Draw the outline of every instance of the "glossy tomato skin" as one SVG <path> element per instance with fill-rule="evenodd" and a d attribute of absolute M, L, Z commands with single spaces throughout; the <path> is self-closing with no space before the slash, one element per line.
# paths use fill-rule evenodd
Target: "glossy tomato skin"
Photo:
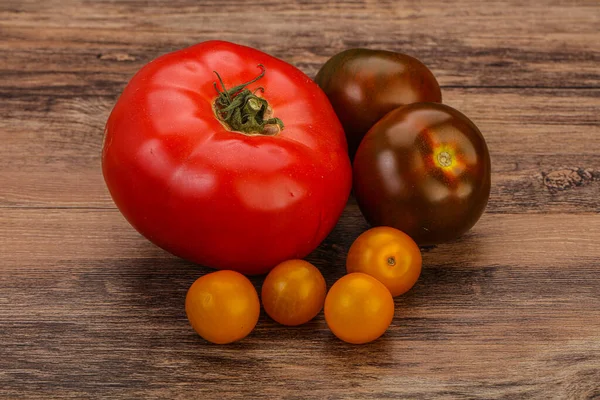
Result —
<path fill-rule="evenodd" d="M 346 262 L 347 273 L 361 272 L 372 276 L 384 284 L 394 297 L 404 294 L 414 286 L 420 276 L 422 265 L 422 256 L 419 248 L 412 238 L 403 232 L 391 227 L 383 226 L 370 229 L 364 232 L 354 241 L 349 250 Z"/>
<path fill-rule="evenodd" d="M 373 277 L 365 273 L 355 272 L 344 276 L 334 283 L 326 296 L 324 310 L 326 322 L 331 331 L 340 339 L 346 342 L 354 344 L 364 344 L 377 339 L 385 332 L 393 320 L 394 312 L 394 301 L 390 292 L 383 284 Z"/>
<path fill-rule="evenodd" d="M 420 245 L 432 245 L 456 239 L 472 227 L 478 220 L 486 207 L 490 191 L 491 161 L 486 143 L 478 127 L 464 115 L 451 107 L 437 103 L 416 103 L 399 108 L 389 113 L 370 130 L 359 147 L 353 166 L 354 176 L 354 190 L 360 209 L 369 223 L 374 226 L 391 226 L 408 234 Z"/>
<path fill-rule="evenodd" d="M 288 260 L 276 266 L 266 277 L 261 290 L 261 298 L 264 309 L 271 318 L 281 324 L 289 326 L 295 326 L 303 324 L 311 320 L 320 312 L 323 307 L 327 289 L 325 280 L 319 270 L 313 265 L 303 260 Z"/>
<path fill-rule="evenodd" d="M 351 159 L 353 159 L 356 151 L 363 137 L 372 126 L 387 113 L 400 106 L 417 102 L 442 102 L 440 87 L 432 72 L 420 61 L 408 55 L 389 51 L 365 49 L 350 49 L 337 54 L 327 61 L 317 74 L 315 80 L 328 96 L 345 130 Z"/>
<path fill-rule="evenodd" d="M 221 41 L 209 41 L 165 55 L 149 63 L 134 76 L 122 93 L 108 120 L 102 157 L 104 178 L 114 201 L 125 217 L 137 230 L 154 243 L 172 253 L 197 263 L 220 269 L 232 269 L 247 274 L 265 273 L 283 260 L 305 257 L 327 236 L 343 211 L 351 186 L 351 170 L 343 130 L 324 93 L 303 73 L 289 64 L 252 48 Z M 259 64 L 264 65 L 265 75 L 247 88 L 253 90 L 265 88 L 261 96 L 269 102 L 275 116 L 283 121 L 285 128 L 276 135 L 248 135 L 228 130 L 215 116 L 212 105 L 218 94 L 213 84 L 217 79 L 213 71 L 219 72 L 228 89 L 255 78 L 261 71 Z"/>
<path fill-rule="evenodd" d="M 243 275 L 237 272 L 228 270 L 223 270 L 204 275 L 196 280 L 189 289 L 186 296 L 185 305 L 186 314 L 190 323 L 196 332 L 207 341 L 217 344 L 228 344 L 246 337 L 254 328 L 257 324 L 260 312 L 260 304 L 257 292 L 251 282 Z"/>

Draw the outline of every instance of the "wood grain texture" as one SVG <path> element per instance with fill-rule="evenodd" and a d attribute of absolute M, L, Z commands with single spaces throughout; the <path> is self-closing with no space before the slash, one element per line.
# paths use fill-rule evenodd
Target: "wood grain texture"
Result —
<path fill-rule="evenodd" d="M 227 2 L 180 0 L 163 1 L 7 0 L 0 2 L 0 369 L 0 399 L 101 398 L 223 398 L 356 399 L 378 398 L 600 399 L 600 32 L 600 3 L 594 0 L 497 1 L 459 0 L 388 1 L 348 0 L 336 2 L 260 1 L 250 8 L 241 0 Z M 112 203 L 102 179 L 100 161 L 103 127 L 111 107 L 128 80 L 144 64 L 163 53 L 209 39 L 223 39 L 253 46 L 293 63 L 312 77 L 327 58 L 348 47 L 382 48 L 414 54 L 432 68 L 443 87 L 444 101 L 465 113 L 480 127 L 489 145 L 493 163 L 492 192 L 487 212 L 472 230 L 453 243 L 423 249 L 424 269 L 418 284 L 408 294 L 396 299 L 397 313 L 390 330 L 379 340 L 363 347 L 341 343 L 328 331 L 322 314 L 305 326 L 291 329 L 279 326 L 263 314 L 256 329 L 247 339 L 229 346 L 209 346 L 188 327 L 183 305 L 188 286 L 208 270 L 172 256 L 149 243 L 129 226 Z M 323 271 L 329 286 L 344 273 L 345 254 L 353 240 L 368 227 L 351 198 L 336 229 L 308 259 Z M 252 282 L 260 289 L 262 277 L 253 277 Z"/>
<path fill-rule="evenodd" d="M 494 181 L 488 212 L 511 212 L 515 213 L 544 212 L 597 212 L 600 208 L 600 145 L 596 139 L 600 134 L 600 117 L 597 111 L 600 100 L 600 90 L 549 90 L 529 89 L 525 95 L 521 89 L 468 89 L 450 88 L 443 91 L 445 101 L 468 115 L 484 133 L 493 159 Z M 0 111 L 0 141 L 4 144 L 0 149 L 0 176 L 3 180 L 4 189 L 0 194 L 0 207 L 39 207 L 51 205 L 55 207 L 114 207 L 103 183 L 100 168 L 100 150 L 104 124 L 116 97 L 81 97 L 31 96 L 25 95 L 5 100 L 6 108 Z"/>
<path fill-rule="evenodd" d="M 22 393 L 19 382 L 36 382 L 39 393 L 78 397 L 100 390 L 105 394 L 142 396 L 186 397 L 206 391 L 207 395 L 225 390 L 231 397 L 322 396 L 359 398 L 395 396 L 524 395 L 547 398 L 558 391 L 584 397 L 597 394 L 600 320 L 600 278 L 597 271 L 600 249 L 595 238 L 600 237 L 600 216 L 486 215 L 474 229 L 458 241 L 424 251 L 424 271 L 415 289 L 398 299 L 395 322 L 382 339 L 368 346 L 351 346 L 338 341 L 327 329 L 322 315 L 304 327 L 283 329 L 263 314 L 255 331 L 245 341 L 226 347 L 211 346 L 200 340 L 187 323 L 183 306 L 186 290 L 205 269 L 166 254 L 135 233 L 116 210 L 10 210 L 1 213 L 0 224 L 8 229 L 0 237 L 5 249 L 0 259 L 9 280 L 2 281 L 0 320 L 9 328 L 0 333 L 0 339 L 10 351 L 0 361 L 11 395 Z M 348 241 L 367 227 L 356 206 L 350 204 L 334 233 L 307 259 L 321 268 L 329 285 L 343 274 Z M 260 288 L 261 276 L 251 280 Z M 561 227 L 567 218 L 572 224 Z"/>

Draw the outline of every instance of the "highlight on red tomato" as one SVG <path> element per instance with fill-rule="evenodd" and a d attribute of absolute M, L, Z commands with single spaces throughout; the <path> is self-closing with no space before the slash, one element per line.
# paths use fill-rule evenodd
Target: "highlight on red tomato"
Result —
<path fill-rule="evenodd" d="M 405 293 L 412 288 L 420 276 L 422 264 L 422 258 L 420 250 L 414 241 L 406 234 L 394 228 L 388 227 L 375 227 L 364 232 L 354 241 L 349 250 L 346 262 L 347 273 L 361 272 L 372 276 L 384 284 L 394 297 Z"/>
<path fill-rule="evenodd" d="M 196 280 L 189 289 L 185 301 L 185 308 L 188 319 L 195 331 L 207 341 L 217 344 L 227 344 L 244 338 L 253 330 L 258 320 L 260 312 L 260 304 L 257 292 L 251 282 L 243 275 L 235 271 L 223 270 L 205 275 Z"/>
<path fill-rule="evenodd" d="M 380 337 L 387 329 L 393 320 L 394 312 L 394 301 L 390 292 L 383 284 L 373 277 L 364 273 L 356 272 L 341 277 L 331 288 L 326 297 L 324 309 L 326 323 L 335 336 L 348 343 L 361 344 L 370 342 Z"/>
<path fill-rule="evenodd" d="M 396 228 L 407 234 L 419 245 L 432 245 L 456 239 L 471 228 L 478 220 L 486 207 L 490 191 L 491 164 L 488 149 L 483 136 L 475 124 L 463 114 L 449 106 L 436 103 L 416 103 L 401 107 L 389 113 L 373 126 L 362 141 L 353 164 L 354 192 L 360 209 L 371 226 L 388 226 Z"/>
<path fill-rule="evenodd" d="M 282 261 L 304 257 L 317 247 L 333 228 L 344 209 L 351 188 L 351 169 L 343 129 L 325 94 L 311 79 L 290 64 L 252 48 L 221 41 L 209 41 L 162 56 L 143 67 L 126 86 L 108 119 L 102 157 L 103 174 L 112 198 L 126 219 L 144 236 L 167 251 L 189 260 L 218 269 L 232 269 L 247 274 L 265 273 Z"/>
<path fill-rule="evenodd" d="M 267 314 L 275 321 L 288 326 L 295 326 L 303 324 L 314 318 L 322 310 L 326 294 L 326 283 L 320 271 L 313 265 L 303 260 L 288 260 L 276 266 L 266 277 L 262 287 L 261 296 L 263 306 Z"/>
<path fill-rule="evenodd" d="M 387 113 L 400 106 L 418 102 L 442 102 L 440 87 L 432 72 L 420 61 L 408 55 L 389 51 L 357 48 L 346 50 L 330 58 L 319 71 L 315 80 L 327 95 L 344 128 L 348 143 L 350 157 L 353 158 L 362 139 L 370 128 Z"/>

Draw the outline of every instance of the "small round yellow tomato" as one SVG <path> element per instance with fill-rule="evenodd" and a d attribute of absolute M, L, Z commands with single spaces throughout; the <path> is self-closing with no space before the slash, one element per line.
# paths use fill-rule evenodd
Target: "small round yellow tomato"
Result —
<path fill-rule="evenodd" d="M 394 228 L 388 227 L 377 227 L 366 231 L 359 236 L 351 246 L 347 257 L 346 268 L 348 273 L 357 272 L 365 273 L 374 277 L 385 285 L 394 297 L 400 295 L 411 289 L 417 281 L 421 273 L 422 259 L 420 250 L 416 243 L 406 234 Z"/>
<path fill-rule="evenodd" d="M 290 260 L 277 265 L 268 275 L 263 283 L 261 296 L 264 309 L 270 317 L 281 324 L 289 326 L 296 326 L 307 322 L 314 318 L 323 308 L 326 292 L 326 283 L 320 271 L 314 265 L 302 260 Z"/>
<path fill-rule="evenodd" d="M 344 341 L 355 344 L 360 344 L 370 342 L 381 336 L 387 329 L 391 323 L 394 315 L 394 303 L 391 293 L 381 282 L 369 275 L 362 273 L 351 273 L 338 280 L 330 289 L 325 301 L 324 311 L 327 324 L 332 332 L 339 338 Z"/>
<path fill-rule="evenodd" d="M 254 328 L 258 320 L 260 311 L 260 304 L 257 292 L 251 282 L 243 275 L 235 271 L 222 270 L 205 275 L 196 280 L 189 289 L 186 297 L 185 306 L 187 317 L 195 331 L 207 341 L 218 344 L 230 343 L 241 339 L 248 335 Z"/>

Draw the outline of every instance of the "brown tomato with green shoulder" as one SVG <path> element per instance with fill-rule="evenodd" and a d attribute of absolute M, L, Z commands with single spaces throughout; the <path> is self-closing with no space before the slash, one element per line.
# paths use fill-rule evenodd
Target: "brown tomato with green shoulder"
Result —
<path fill-rule="evenodd" d="M 350 158 L 353 159 L 356 151 L 363 137 L 372 126 L 387 113 L 400 106 L 417 102 L 441 102 L 442 98 L 439 84 L 431 71 L 420 61 L 408 55 L 389 51 L 357 48 L 344 51 L 335 55 L 326 62 L 317 74 L 315 81 L 325 92 L 343 126 L 348 144 Z"/>
<path fill-rule="evenodd" d="M 420 245 L 431 245 L 454 240 L 474 226 L 484 211 L 489 197 L 491 181 L 491 163 L 487 145 L 481 133 L 474 123 L 463 114 L 449 106 L 437 103 L 416 103 L 401 107 L 389 113 L 370 129 L 359 147 L 353 165 L 353 180 L 355 196 L 362 213 L 372 226 L 391 226 L 408 234 Z"/>

